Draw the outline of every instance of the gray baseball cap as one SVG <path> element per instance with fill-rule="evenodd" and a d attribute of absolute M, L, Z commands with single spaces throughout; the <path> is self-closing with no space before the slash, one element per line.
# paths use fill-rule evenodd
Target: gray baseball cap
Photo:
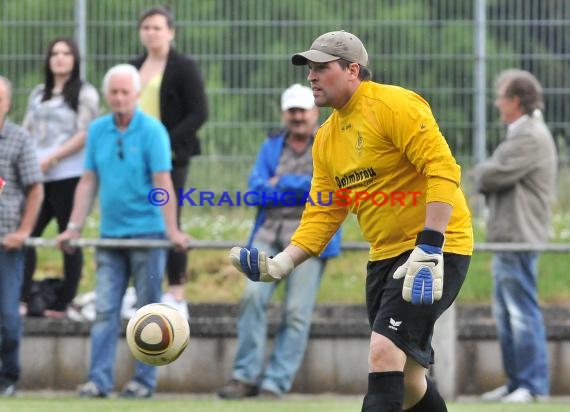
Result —
<path fill-rule="evenodd" d="M 359 38 L 353 34 L 345 31 L 332 31 L 324 34 L 318 37 L 312 44 L 308 51 L 297 53 L 292 56 L 292 61 L 293 65 L 305 65 L 310 61 L 318 63 L 325 63 L 340 59 L 344 59 L 350 62 L 354 62 L 366 67 L 368 64 L 368 54 L 363 44 Z"/>

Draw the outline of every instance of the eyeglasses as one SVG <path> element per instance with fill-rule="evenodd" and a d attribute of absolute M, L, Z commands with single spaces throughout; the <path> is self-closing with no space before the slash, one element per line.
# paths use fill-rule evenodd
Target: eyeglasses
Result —
<path fill-rule="evenodd" d="M 117 142 L 118 150 L 118 157 L 122 160 L 124 159 L 123 142 L 121 138 L 120 138 L 115 142 Z"/>

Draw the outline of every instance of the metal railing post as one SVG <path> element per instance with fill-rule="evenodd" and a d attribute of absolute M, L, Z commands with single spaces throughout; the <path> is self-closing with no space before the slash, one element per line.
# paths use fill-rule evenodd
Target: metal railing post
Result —
<path fill-rule="evenodd" d="M 82 79 L 86 79 L 86 57 L 87 53 L 86 14 L 86 0 L 75 0 L 74 7 L 75 31 L 75 38 L 79 48 L 80 54 L 81 63 L 80 68 L 80 75 Z"/>

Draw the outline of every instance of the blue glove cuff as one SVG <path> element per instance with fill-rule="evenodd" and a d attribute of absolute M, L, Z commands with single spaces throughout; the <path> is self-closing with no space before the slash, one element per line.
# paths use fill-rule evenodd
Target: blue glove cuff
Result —
<path fill-rule="evenodd" d="M 442 248 L 440 247 L 424 244 L 418 244 L 417 246 L 425 252 L 429 254 L 442 254 Z"/>

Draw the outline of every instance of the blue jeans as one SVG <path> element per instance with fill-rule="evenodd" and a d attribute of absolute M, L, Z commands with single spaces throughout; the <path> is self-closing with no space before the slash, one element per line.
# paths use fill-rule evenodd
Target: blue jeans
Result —
<path fill-rule="evenodd" d="M 0 246 L 0 361 L 0 385 L 5 386 L 14 384 L 18 381 L 20 374 L 19 351 L 22 329 L 22 321 L 19 312 L 20 292 L 23 276 L 24 250 L 8 251 Z"/>
<path fill-rule="evenodd" d="M 96 253 L 97 268 L 96 279 L 96 317 L 91 330 L 91 362 L 89 374 L 89 380 L 94 382 L 100 391 L 107 393 L 113 390 L 114 382 L 114 367 L 118 340 L 121 327 L 121 318 L 120 313 L 123 297 L 128 286 L 130 276 L 132 275 L 137 297 L 137 307 L 160 301 L 162 283 L 166 259 L 166 249 L 125 249 L 99 248 Z M 134 380 L 154 391 L 156 384 L 156 367 L 136 361 Z M 151 238 L 161 238 L 164 236 L 136 236 Z"/>
<path fill-rule="evenodd" d="M 303 358 L 308 339 L 312 315 L 324 267 L 323 261 L 317 258 L 311 258 L 298 267 L 281 283 L 285 284 L 282 318 L 275 338 L 274 347 L 266 367 L 263 369 L 267 328 L 266 310 L 278 283 L 248 282 L 241 300 L 239 317 L 237 325 L 238 343 L 236 358 L 234 364 L 233 377 L 241 381 L 260 386 L 261 388 L 280 394 L 290 391 L 294 378 Z M 254 246 L 270 255 L 279 252 L 275 248 L 265 244 L 258 243 Z"/>
<path fill-rule="evenodd" d="M 536 395 L 549 395 L 549 375 L 546 333 L 544 322 L 537 298 L 537 254 L 533 252 L 501 252 L 494 255 L 493 260 L 494 292 L 493 312 L 497 323 L 497 329 L 503 360 L 503 366 L 508 379 L 507 385 L 510 391 L 519 388 L 526 388 Z"/>

